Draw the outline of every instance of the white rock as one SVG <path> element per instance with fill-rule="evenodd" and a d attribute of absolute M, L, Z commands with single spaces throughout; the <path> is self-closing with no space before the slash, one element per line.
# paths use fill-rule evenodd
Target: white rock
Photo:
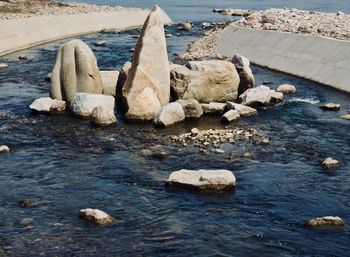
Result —
<path fill-rule="evenodd" d="M 281 102 L 283 99 L 283 94 L 270 89 L 269 87 L 261 85 L 257 87 L 249 89 L 242 94 L 239 98 L 242 104 L 255 107 L 268 106 Z"/>
<path fill-rule="evenodd" d="M 336 169 L 340 168 L 341 165 L 339 161 L 334 159 L 330 157 L 326 158 L 322 163 L 322 165 L 324 168 L 331 169 Z"/>
<path fill-rule="evenodd" d="M 156 5 L 151 11 L 143 27 L 142 33 L 136 45 L 132 65 L 130 69 L 124 86 L 122 90 L 123 96 L 125 100 L 126 118 L 141 121 L 152 120 L 155 114 L 159 111 L 160 107 L 169 103 L 170 95 L 170 71 L 166 43 L 164 28 L 164 17 L 165 13 Z"/>
<path fill-rule="evenodd" d="M 181 169 L 183 170 L 176 171 L 171 173 L 167 181 L 167 185 L 174 186 L 190 188 L 207 191 L 217 191 L 232 190 L 236 184 L 236 179 L 232 172 L 227 170 L 191 170 Z"/>
<path fill-rule="evenodd" d="M 340 116 L 340 118 L 346 120 L 350 120 L 350 114 L 348 114 Z"/>
<path fill-rule="evenodd" d="M 56 113 L 65 111 L 66 107 L 66 102 L 61 100 L 52 99 L 49 97 L 44 97 L 46 98 L 41 98 L 34 100 L 34 102 L 28 107 L 33 111 L 37 112 L 50 113 Z"/>
<path fill-rule="evenodd" d="M 211 102 L 208 104 L 201 104 L 203 111 L 206 114 L 219 114 L 219 115 L 223 114 L 226 107 L 226 104 L 224 103 Z"/>
<path fill-rule="evenodd" d="M 240 117 L 240 115 L 238 111 L 236 110 L 231 110 L 227 111 L 220 119 L 221 123 L 226 124 L 239 119 Z"/>
<path fill-rule="evenodd" d="M 279 92 L 280 92 L 284 94 L 288 94 L 295 93 L 296 91 L 296 87 L 292 85 L 287 84 L 283 84 L 279 86 L 276 91 Z"/>
<path fill-rule="evenodd" d="M 188 30 L 187 31 L 191 30 L 193 26 L 192 23 L 188 22 L 187 22 L 183 24 L 182 24 L 181 28 L 184 30 Z"/>
<path fill-rule="evenodd" d="M 1 145 L 0 148 L 0 154 L 5 153 L 9 153 L 10 152 L 10 148 L 9 147 L 5 145 Z"/>
<path fill-rule="evenodd" d="M 108 126 L 116 123 L 117 121 L 116 117 L 113 110 L 107 109 L 103 106 L 99 105 L 93 109 L 91 117 L 93 123 L 94 123 L 99 126 Z"/>
<path fill-rule="evenodd" d="M 182 106 L 185 113 L 186 118 L 189 119 L 196 119 L 200 118 L 203 114 L 203 110 L 202 107 L 197 100 L 193 99 L 188 99 L 190 100 L 180 100 L 176 101 L 179 102 Z"/>
<path fill-rule="evenodd" d="M 182 121 L 185 119 L 185 114 L 183 108 L 181 104 L 177 102 L 173 102 L 166 105 L 162 107 L 162 108 L 156 115 L 154 121 L 155 125 L 167 127 Z"/>
<path fill-rule="evenodd" d="M 340 104 L 330 103 L 326 103 L 328 104 L 321 105 L 320 108 L 324 110 L 335 111 L 336 111 L 340 110 L 341 106 Z"/>
<path fill-rule="evenodd" d="M 309 227 L 344 227 L 345 225 L 344 221 L 339 217 L 337 216 L 326 216 L 324 217 L 320 217 L 311 219 L 304 224 L 304 226 Z"/>
<path fill-rule="evenodd" d="M 0 68 L 4 68 L 8 67 L 8 64 L 4 63 L 0 63 Z"/>
<path fill-rule="evenodd" d="M 112 223 L 114 219 L 109 215 L 106 213 L 102 211 L 97 209 L 91 209 L 89 208 L 85 209 L 79 210 L 78 217 L 87 221 L 95 225 L 103 225 L 107 224 Z"/>
<path fill-rule="evenodd" d="M 77 93 L 72 102 L 70 106 L 71 111 L 76 115 L 80 117 L 87 118 L 91 116 L 93 111 L 95 107 L 100 106 L 106 111 L 110 112 L 114 112 L 114 107 L 115 101 L 114 97 L 100 94 L 78 93 Z"/>
<path fill-rule="evenodd" d="M 228 102 L 226 106 L 226 109 L 231 110 L 229 109 L 237 110 L 239 112 L 240 116 L 252 116 L 257 115 L 257 110 L 251 107 L 240 104 L 239 104 L 232 102 Z"/>
<path fill-rule="evenodd" d="M 105 95 L 116 96 L 116 90 L 119 74 L 119 72 L 117 71 L 100 71 L 101 79 L 102 77 L 103 87 L 103 94 Z"/>

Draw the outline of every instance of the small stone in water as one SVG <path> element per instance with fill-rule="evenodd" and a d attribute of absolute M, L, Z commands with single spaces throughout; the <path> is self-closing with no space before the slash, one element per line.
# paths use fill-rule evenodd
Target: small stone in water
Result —
<path fill-rule="evenodd" d="M 270 144 L 270 140 L 265 138 L 265 139 L 262 140 L 261 144 L 266 145 Z"/>
<path fill-rule="evenodd" d="M 348 114 L 340 116 L 340 118 L 346 120 L 350 120 L 350 114 Z"/>
<path fill-rule="evenodd" d="M 269 85 L 274 83 L 270 81 L 269 81 L 263 81 L 262 84 L 265 85 Z"/>
<path fill-rule="evenodd" d="M 197 136 L 199 134 L 199 130 L 196 128 L 192 128 L 191 131 L 192 136 Z"/>
<path fill-rule="evenodd" d="M 106 46 L 106 41 L 99 41 L 94 43 L 96 47 L 97 46 Z"/>
<path fill-rule="evenodd" d="M 9 147 L 5 145 L 1 145 L 3 146 L 0 146 L 0 154 L 3 153 L 9 153 L 10 151 Z"/>
<path fill-rule="evenodd" d="M 8 64 L 4 63 L 0 63 L 0 68 L 4 68 L 8 67 Z"/>
<path fill-rule="evenodd" d="M 95 225 L 103 225 L 108 224 L 113 222 L 113 218 L 106 213 L 97 209 L 93 209 L 87 208 L 89 209 L 83 209 L 79 211 L 78 216 L 78 217 L 87 221 Z"/>
<path fill-rule="evenodd" d="M 335 216 L 326 216 L 324 217 L 311 219 L 305 223 L 304 224 L 305 227 L 344 227 L 345 225 L 344 221 L 339 217 Z"/>
<path fill-rule="evenodd" d="M 252 156 L 252 154 L 248 152 L 246 152 L 243 154 L 243 158 L 250 159 Z"/>
<path fill-rule="evenodd" d="M 26 226 L 31 225 L 33 223 L 34 219 L 30 218 L 25 218 L 21 220 L 20 223 L 21 225 Z"/>
<path fill-rule="evenodd" d="M 321 105 L 320 108 L 324 110 L 336 111 L 340 110 L 340 106 L 341 108 L 340 104 L 330 103 L 326 103 L 328 104 Z"/>
<path fill-rule="evenodd" d="M 24 199 L 22 200 L 21 200 L 17 203 L 22 207 L 29 207 L 33 204 L 33 200 L 31 199 Z"/>
<path fill-rule="evenodd" d="M 28 57 L 25 55 L 21 55 L 17 58 L 20 60 L 28 60 Z"/>
<path fill-rule="evenodd" d="M 330 157 L 326 158 L 322 163 L 322 165 L 324 168 L 331 169 L 336 169 L 340 168 L 341 165 L 339 161 L 334 159 Z"/>

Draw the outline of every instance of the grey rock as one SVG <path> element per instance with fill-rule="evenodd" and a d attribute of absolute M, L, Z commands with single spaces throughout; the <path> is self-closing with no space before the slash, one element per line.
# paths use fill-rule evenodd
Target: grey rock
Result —
<path fill-rule="evenodd" d="M 193 99 L 188 99 L 190 100 L 180 100 L 176 101 L 179 102 L 182 106 L 185 113 L 186 118 L 189 119 L 196 119 L 200 118 L 203 114 L 203 110 L 202 107 L 197 100 Z"/>
<path fill-rule="evenodd" d="M 177 102 L 173 102 L 166 105 L 161 108 L 161 109 L 156 115 L 154 119 L 154 124 L 158 126 L 165 127 L 167 127 L 173 125 L 182 121 L 185 119 L 185 114 L 181 104 Z"/>

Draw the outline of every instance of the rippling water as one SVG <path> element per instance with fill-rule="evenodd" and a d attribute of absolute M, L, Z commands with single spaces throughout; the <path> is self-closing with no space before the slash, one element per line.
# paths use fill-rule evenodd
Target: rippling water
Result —
<path fill-rule="evenodd" d="M 284 102 L 275 107 L 261 110 L 257 117 L 243 118 L 231 125 L 247 128 L 255 128 L 271 140 L 271 144 L 266 146 L 238 142 L 234 145 L 222 145 L 226 153 L 202 155 L 197 148 L 190 146 L 182 148 L 172 145 L 168 136 L 189 131 L 192 127 L 205 128 L 222 128 L 217 117 L 203 117 L 200 121 L 187 122 L 168 129 L 158 130 L 151 125 L 136 125 L 124 123 L 120 118 L 115 127 L 101 129 L 90 126 L 88 121 L 80 120 L 69 115 L 33 115 L 28 108 L 33 99 L 47 95 L 49 84 L 43 79 L 52 68 L 57 48 L 62 41 L 1 57 L 0 61 L 9 63 L 9 68 L 0 70 L 0 144 L 8 144 L 12 150 L 11 154 L 0 155 L 0 247 L 9 256 L 347 256 L 350 251 L 350 233 L 347 228 L 338 230 L 310 230 L 302 227 L 303 222 L 310 217 L 330 215 L 339 215 L 350 225 L 350 146 L 350 123 L 336 118 L 350 110 L 349 95 L 344 94 L 311 82 L 258 67 L 252 67 L 258 84 L 267 80 L 273 81 L 273 89 L 283 82 L 297 85 L 297 93 L 286 97 Z M 171 172 L 181 168 L 195 169 L 202 168 L 222 168 L 232 170 L 238 179 L 235 193 L 219 195 L 205 195 L 186 191 L 165 189 L 163 183 Z M 134 47 L 135 39 L 131 36 L 139 31 L 116 34 L 97 34 L 81 37 L 94 50 L 101 70 L 117 70 L 127 60 L 131 58 L 130 48 Z M 97 208 L 105 211 L 117 219 L 117 224 L 98 228 L 90 226 L 76 217 L 78 210 L 89 207 Z M 204 31 L 180 32 L 173 26 L 169 32 L 178 36 L 168 40 L 170 58 L 184 51 L 188 42 L 199 36 Z M 319 161 L 328 156 L 333 156 L 342 162 L 342 168 L 335 172 L 327 172 L 320 167 Z M 160 144 L 170 155 L 161 160 L 143 155 L 141 151 Z M 331 101 L 342 104 L 341 112 L 324 112 L 318 108 L 319 103 Z M 20 208 L 16 202 L 24 198 L 33 198 L 36 204 L 30 208 Z M 19 223 L 25 217 L 34 218 L 33 227 L 29 228 Z M 92 45 L 96 40 L 107 40 L 107 47 L 101 48 Z M 26 54 L 31 60 L 23 62 L 17 60 L 18 54 Z M 247 151 L 252 153 L 252 159 L 243 159 L 242 154 Z"/>

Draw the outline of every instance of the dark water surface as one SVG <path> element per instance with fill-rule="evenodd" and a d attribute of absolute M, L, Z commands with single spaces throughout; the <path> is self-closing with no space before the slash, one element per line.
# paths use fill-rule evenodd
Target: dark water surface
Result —
<path fill-rule="evenodd" d="M 222 128 L 217 117 L 205 117 L 195 122 L 187 122 L 168 129 L 158 130 L 151 125 L 126 124 L 120 118 L 115 128 L 92 128 L 88 121 L 80 120 L 69 115 L 33 115 L 27 107 L 35 98 L 47 96 L 49 84 L 43 79 L 51 70 L 55 59 L 56 50 L 62 41 L 1 57 L 0 61 L 8 63 L 10 68 L 0 70 L 0 144 L 7 144 L 12 150 L 10 154 L 0 155 L 0 247 L 9 256 L 350 256 L 350 233 L 348 229 L 313 230 L 303 228 L 302 223 L 313 216 L 338 215 L 350 225 L 350 122 L 336 118 L 350 110 L 350 96 L 308 81 L 257 67 L 252 67 L 258 84 L 265 80 L 273 81 L 273 89 L 282 83 L 296 84 L 298 90 L 296 94 L 286 96 L 284 102 L 278 106 L 260 111 L 258 117 L 242 118 L 231 127 L 257 128 L 264 137 L 270 138 L 272 144 L 265 146 L 239 142 L 234 146 L 223 145 L 224 153 L 203 155 L 191 145 L 179 148 L 170 142 L 169 135 L 187 132 L 193 127 L 203 128 Z M 222 168 L 232 170 L 238 179 L 235 193 L 219 195 L 205 195 L 191 192 L 164 189 L 164 182 L 171 172 L 183 168 L 193 169 L 204 168 Z M 103 70 L 115 70 L 132 57 L 129 48 L 134 47 L 135 41 L 131 34 L 138 34 L 136 30 L 127 33 L 113 34 L 96 34 L 82 37 L 93 49 L 98 59 L 99 67 Z M 80 209 L 88 207 L 102 209 L 117 219 L 117 224 L 96 228 L 75 217 Z M 191 32 L 180 32 L 175 28 L 169 28 L 170 33 L 179 35 L 168 40 L 170 58 L 184 51 L 188 42 L 199 36 L 203 31 L 197 29 Z M 341 161 L 343 167 L 335 172 L 327 172 L 320 167 L 319 161 L 328 156 L 334 157 Z M 171 155 L 163 160 L 144 156 L 141 151 L 160 144 Z M 331 101 L 342 104 L 341 112 L 324 112 L 318 108 L 319 103 Z M 35 199 L 36 205 L 30 208 L 20 208 L 16 202 L 24 198 Z M 21 225 L 20 220 L 30 217 L 34 219 L 32 227 Z M 107 47 L 101 48 L 92 45 L 96 40 L 107 40 Z M 28 54 L 29 61 L 17 61 L 18 54 Z M 252 159 L 245 159 L 241 156 L 247 151 L 252 153 Z"/>

